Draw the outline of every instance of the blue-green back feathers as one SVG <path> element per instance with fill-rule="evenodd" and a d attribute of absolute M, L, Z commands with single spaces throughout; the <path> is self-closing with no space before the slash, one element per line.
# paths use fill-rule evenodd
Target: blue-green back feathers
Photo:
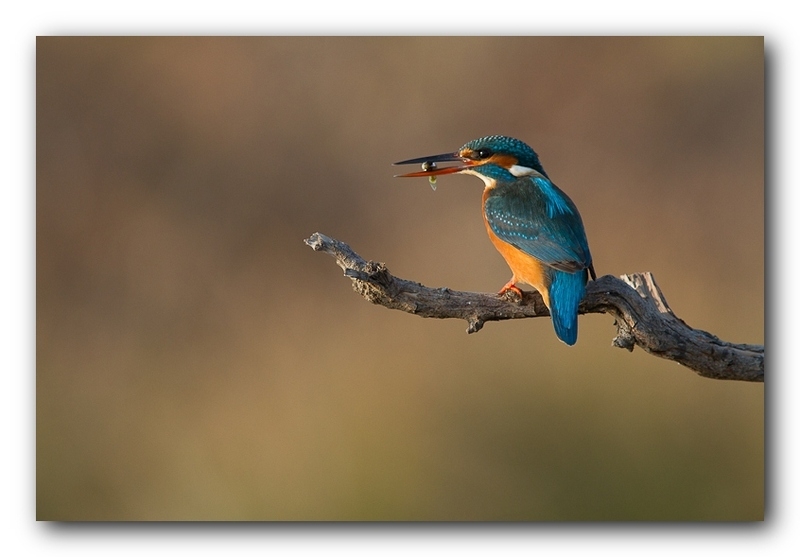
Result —
<path fill-rule="evenodd" d="M 577 209 L 572 201 L 544 176 L 533 175 L 516 178 L 511 181 L 497 180 L 495 186 L 487 192 L 484 208 L 487 221 L 492 230 L 499 238 L 538 260 L 548 267 L 546 273 L 549 280 L 548 290 L 552 322 L 557 336 L 568 345 L 573 345 L 577 340 L 578 305 L 584 296 L 589 270 L 594 275 L 591 256 L 582 221 Z"/>
<path fill-rule="evenodd" d="M 500 182 L 489 192 L 485 201 L 484 211 L 489 225 L 498 237 L 553 268 L 569 272 L 576 272 L 589 267 L 592 262 L 581 218 L 577 209 L 570 199 L 546 178 L 526 176 L 504 183 Z"/>

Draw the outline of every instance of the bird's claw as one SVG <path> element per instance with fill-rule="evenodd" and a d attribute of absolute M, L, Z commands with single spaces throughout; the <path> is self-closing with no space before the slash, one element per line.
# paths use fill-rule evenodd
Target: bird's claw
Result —
<path fill-rule="evenodd" d="M 517 302 L 517 303 L 521 302 L 523 298 L 523 294 L 521 290 L 513 283 L 509 281 L 498 293 L 499 296 L 504 297 L 510 301 Z"/>

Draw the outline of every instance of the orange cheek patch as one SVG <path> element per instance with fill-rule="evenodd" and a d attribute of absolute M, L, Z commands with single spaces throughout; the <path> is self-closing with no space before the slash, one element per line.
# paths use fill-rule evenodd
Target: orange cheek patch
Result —
<path fill-rule="evenodd" d="M 507 169 L 510 168 L 518 163 L 518 161 L 515 157 L 508 155 L 495 154 L 486 161 Z"/>
<path fill-rule="evenodd" d="M 489 163 L 492 163 L 507 169 L 518 163 L 518 161 L 515 156 L 500 154 L 494 154 L 487 159 L 473 159 L 475 152 L 471 150 L 464 150 L 458 153 L 460 156 L 471 161 L 467 163 L 470 166 L 477 166 Z"/>

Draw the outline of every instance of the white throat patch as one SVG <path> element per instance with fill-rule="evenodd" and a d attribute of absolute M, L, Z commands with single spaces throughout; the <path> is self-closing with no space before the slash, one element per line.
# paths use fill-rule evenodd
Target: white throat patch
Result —
<path fill-rule="evenodd" d="M 525 166 L 517 165 L 513 165 L 507 170 L 516 177 L 526 176 L 535 174 L 539 174 L 538 172 L 531 168 Z"/>

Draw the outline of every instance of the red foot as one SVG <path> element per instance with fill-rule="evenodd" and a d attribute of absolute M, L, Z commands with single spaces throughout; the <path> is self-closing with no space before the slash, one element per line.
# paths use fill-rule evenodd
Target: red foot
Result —
<path fill-rule="evenodd" d="M 516 286 L 513 279 L 507 283 L 498 293 L 498 295 L 502 296 L 506 295 L 507 292 L 511 291 L 515 293 L 517 297 L 521 300 L 523 298 L 523 294 L 521 290 Z"/>

